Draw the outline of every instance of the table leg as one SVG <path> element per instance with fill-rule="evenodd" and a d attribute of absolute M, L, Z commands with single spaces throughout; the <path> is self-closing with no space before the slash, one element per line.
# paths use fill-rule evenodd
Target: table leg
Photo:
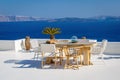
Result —
<path fill-rule="evenodd" d="M 83 52 L 84 56 L 84 59 L 83 64 L 86 65 L 90 65 L 90 47 L 84 47 L 84 54 Z"/>

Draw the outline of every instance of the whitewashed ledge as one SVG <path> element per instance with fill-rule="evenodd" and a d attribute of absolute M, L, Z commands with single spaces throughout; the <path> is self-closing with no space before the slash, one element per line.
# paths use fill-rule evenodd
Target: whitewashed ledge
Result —
<path fill-rule="evenodd" d="M 13 40 L 0 40 L 0 51 L 3 51 L 6 50 L 4 51 L 9 50 L 15 50 L 15 41 Z"/>
<path fill-rule="evenodd" d="M 21 44 L 22 40 L 24 41 L 24 39 L 18 39 L 20 40 L 0 40 L 0 51 L 12 50 L 19 51 L 21 48 Z M 116 55 L 120 55 L 120 42 L 109 42 L 109 40 L 105 51 L 104 54 L 108 55 L 111 54 Z M 42 43 L 46 41 L 48 39 L 31 39 L 31 42 L 38 41 L 40 43 Z M 100 43 L 100 42 L 99 41 L 99 43 Z M 34 44 L 35 44 L 35 43 L 34 42 Z"/>

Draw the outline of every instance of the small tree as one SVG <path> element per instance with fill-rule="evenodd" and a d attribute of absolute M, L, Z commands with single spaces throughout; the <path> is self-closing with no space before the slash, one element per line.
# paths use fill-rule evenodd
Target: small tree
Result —
<path fill-rule="evenodd" d="M 44 28 L 42 32 L 43 34 L 47 34 L 50 35 L 50 39 L 55 39 L 55 34 L 60 34 L 61 32 L 60 33 L 60 28 L 47 27 L 45 28 Z"/>

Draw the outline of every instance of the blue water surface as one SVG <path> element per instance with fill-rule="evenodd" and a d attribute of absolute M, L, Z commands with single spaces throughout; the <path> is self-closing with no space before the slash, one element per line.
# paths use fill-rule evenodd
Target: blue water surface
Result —
<path fill-rule="evenodd" d="M 61 28 L 61 34 L 54 35 L 56 36 L 54 37 L 57 39 L 69 39 L 73 36 L 77 36 L 79 38 L 83 38 L 81 37 L 85 36 L 90 39 L 98 39 L 96 40 L 101 41 L 103 39 L 108 39 L 108 41 L 118 41 L 119 43 L 120 39 L 120 21 L 92 21 L 76 22 L 71 22 L 65 21 L 67 22 L 58 21 L 54 22 L 42 21 L 28 21 L 24 22 L 0 22 L 0 40 L 14 40 L 18 39 L 25 38 L 25 36 L 30 36 L 32 38 L 42 39 L 45 38 L 49 38 L 49 35 L 42 34 L 42 30 L 46 27 L 52 26 L 50 27 L 56 27 Z"/>

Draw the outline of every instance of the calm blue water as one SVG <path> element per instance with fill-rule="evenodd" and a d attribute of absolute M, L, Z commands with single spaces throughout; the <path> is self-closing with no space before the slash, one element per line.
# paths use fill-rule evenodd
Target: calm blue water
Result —
<path fill-rule="evenodd" d="M 80 37 L 85 36 L 90 39 L 98 39 L 96 40 L 101 41 L 103 39 L 108 39 L 108 41 L 120 41 L 120 21 L 95 21 L 91 22 L 93 21 L 75 22 L 64 22 L 60 21 L 56 22 L 38 21 L 34 21 L 30 22 L 0 22 L 0 40 L 14 40 L 18 39 L 25 38 L 25 36 L 30 36 L 32 38 L 39 38 L 37 39 L 45 38 L 49 38 L 49 35 L 42 34 L 42 31 L 44 27 L 49 26 L 57 27 L 61 28 L 61 34 L 59 34 L 55 35 L 56 39 L 65 38 L 65 39 L 69 39 L 74 35 L 78 37 L 78 38 L 82 38 Z"/>

